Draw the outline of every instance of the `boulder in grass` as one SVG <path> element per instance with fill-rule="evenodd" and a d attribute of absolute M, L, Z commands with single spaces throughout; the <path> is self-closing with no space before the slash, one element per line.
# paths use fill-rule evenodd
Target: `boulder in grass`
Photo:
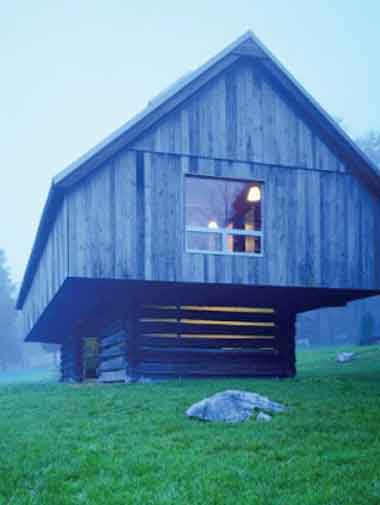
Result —
<path fill-rule="evenodd" d="M 208 398 L 202 400 L 194 404 L 186 411 L 186 415 L 190 417 L 195 417 L 199 419 L 207 421 L 236 423 L 246 421 L 253 413 L 255 409 L 261 409 L 275 413 L 281 412 L 285 411 L 285 407 L 279 403 L 271 401 L 266 397 L 253 393 L 236 390 L 226 390 L 226 391 L 218 393 Z"/>
<path fill-rule="evenodd" d="M 336 357 L 336 362 L 339 363 L 345 363 L 350 362 L 352 361 L 354 357 L 354 353 L 350 352 L 340 352 L 342 353 L 338 353 Z"/>
<path fill-rule="evenodd" d="M 273 418 L 269 415 L 263 412 L 259 412 L 259 413 L 256 418 L 256 421 L 261 422 L 270 422 L 272 419 Z"/>

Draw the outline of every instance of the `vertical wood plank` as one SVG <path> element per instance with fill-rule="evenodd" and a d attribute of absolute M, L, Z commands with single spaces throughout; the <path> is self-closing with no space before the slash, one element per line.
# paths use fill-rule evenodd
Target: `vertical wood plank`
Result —
<path fill-rule="evenodd" d="M 146 255 L 145 244 L 146 240 L 145 233 L 145 225 L 146 227 L 145 218 L 145 178 L 144 155 L 145 154 L 137 152 L 136 155 L 136 229 L 133 231 L 136 235 L 136 278 L 140 279 L 144 279 L 145 273 L 145 261 Z"/>
<path fill-rule="evenodd" d="M 133 278 L 137 269 L 137 260 L 136 211 L 136 154 L 133 152 L 124 151 L 117 156 L 114 161 L 115 177 L 115 219 L 116 223 L 115 234 L 115 247 L 116 255 L 115 268 L 117 277 L 124 278 Z"/>

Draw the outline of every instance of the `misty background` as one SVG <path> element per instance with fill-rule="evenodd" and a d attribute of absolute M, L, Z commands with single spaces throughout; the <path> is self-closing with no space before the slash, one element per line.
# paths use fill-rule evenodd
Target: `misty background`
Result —
<path fill-rule="evenodd" d="M 46 0 L 5 2 L 0 1 L 0 57 L 1 61 L 0 98 L 0 154 L 1 158 L 0 201 L 0 369 L 53 364 L 57 358 L 56 347 L 22 343 L 19 318 L 14 308 L 14 302 L 26 265 L 52 177 L 143 108 L 147 102 L 179 77 L 200 65 L 248 29 L 253 30 L 286 67 L 327 111 L 338 121 L 380 168 L 380 69 L 378 62 L 378 30 L 380 15 L 380 2 L 368 0 L 364 4 L 351 0 L 323 0 L 313 3 L 296 0 L 237 0 L 233 2 L 194 0 L 190 3 L 168 1 L 131 3 L 120 0 L 51 2 Z M 312 345 L 363 343 L 380 336 L 380 298 L 350 303 L 346 308 L 321 310 L 298 317 L 298 338 Z"/>

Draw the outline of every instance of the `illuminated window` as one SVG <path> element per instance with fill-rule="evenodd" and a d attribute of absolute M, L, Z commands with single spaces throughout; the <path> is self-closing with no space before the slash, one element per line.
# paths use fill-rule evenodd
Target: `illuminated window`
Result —
<path fill-rule="evenodd" d="M 263 250 L 262 207 L 263 188 L 262 183 L 193 176 L 186 176 L 186 194 L 185 198 L 186 206 L 186 249 L 191 252 L 209 252 L 222 254 L 235 253 L 255 255 L 261 255 Z"/>

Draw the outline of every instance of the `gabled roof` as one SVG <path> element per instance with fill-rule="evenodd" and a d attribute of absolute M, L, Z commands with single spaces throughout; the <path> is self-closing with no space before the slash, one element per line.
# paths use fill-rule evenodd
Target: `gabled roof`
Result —
<path fill-rule="evenodd" d="M 64 192 L 121 149 L 132 142 L 144 132 L 198 90 L 211 79 L 226 69 L 242 57 L 249 57 L 259 61 L 266 69 L 287 91 L 302 109 L 306 110 L 311 119 L 333 139 L 335 144 L 345 155 L 368 182 L 375 192 L 380 193 L 380 177 L 375 165 L 340 127 L 320 106 L 283 66 L 252 32 L 248 31 L 202 66 L 179 80 L 167 90 L 151 101 L 145 109 L 53 178 L 52 183 L 20 290 L 16 306 L 21 309 L 30 286 L 50 229 Z"/>

